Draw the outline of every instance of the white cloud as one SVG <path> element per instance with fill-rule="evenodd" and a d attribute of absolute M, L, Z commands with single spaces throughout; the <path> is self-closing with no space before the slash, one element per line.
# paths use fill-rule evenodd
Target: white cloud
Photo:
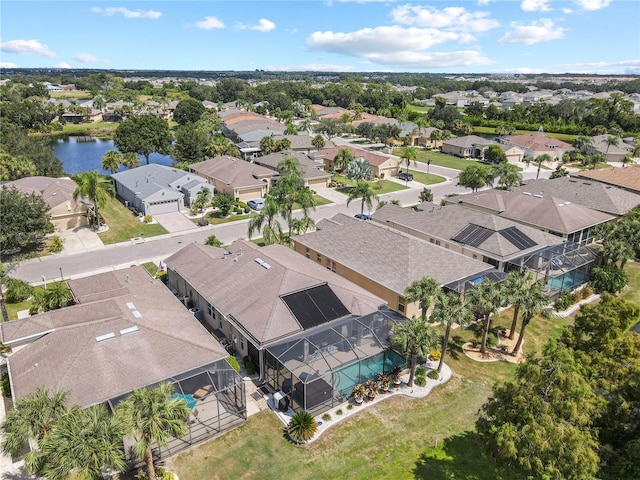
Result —
<path fill-rule="evenodd" d="M 567 29 L 561 27 L 557 27 L 552 20 L 543 18 L 528 25 L 524 25 L 514 21 L 510 26 L 514 29 L 506 34 L 497 42 L 502 44 L 523 43 L 527 45 L 531 45 L 543 41 L 562 39 Z"/>
<path fill-rule="evenodd" d="M 200 29 L 206 30 L 221 29 L 225 28 L 225 24 L 215 16 L 205 16 L 204 20 L 196 22 L 195 26 Z"/>
<path fill-rule="evenodd" d="M 491 3 L 498 0 L 478 0 L 477 3 L 480 6 L 485 6 Z"/>
<path fill-rule="evenodd" d="M 33 54 L 48 57 L 55 57 L 56 53 L 48 49 L 48 47 L 37 40 L 33 39 L 31 40 L 13 40 L 0 43 L 0 50 L 11 53 L 22 54 Z"/>
<path fill-rule="evenodd" d="M 598 62 L 582 63 L 558 65 L 557 68 L 561 71 L 565 71 L 579 73 L 619 74 L 637 75 L 640 74 L 640 59 L 633 60 L 626 60 L 614 62 Z"/>
<path fill-rule="evenodd" d="M 70 68 L 70 65 L 68 63 L 64 62 L 59 62 L 59 63 L 52 66 L 55 68 L 60 68 L 65 69 Z"/>
<path fill-rule="evenodd" d="M 471 12 L 462 7 L 447 7 L 440 10 L 430 6 L 403 5 L 395 8 L 391 11 L 391 16 L 394 21 L 401 24 L 419 26 L 417 27 L 438 28 L 453 30 L 473 31 L 480 32 L 490 30 L 499 26 L 499 22 L 490 18 L 490 12 Z"/>
<path fill-rule="evenodd" d="M 163 13 L 157 11 L 149 10 L 146 11 L 141 9 L 133 10 L 123 7 L 111 7 L 103 9 L 99 7 L 94 7 L 90 10 L 94 13 L 103 14 L 107 16 L 112 16 L 116 14 L 122 14 L 123 17 L 129 19 L 134 18 L 138 18 L 157 19 L 161 17 Z"/>
<path fill-rule="evenodd" d="M 593 11 L 608 7 L 611 3 L 612 0 L 575 0 L 575 3 L 584 10 Z"/>
<path fill-rule="evenodd" d="M 573 13 L 573 9 L 569 8 L 563 8 L 562 10 L 564 14 L 571 14 Z"/>
<path fill-rule="evenodd" d="M 85 53 L 80 53 L 76 55 L 75 54 L 74 58 L 79 61 L 83 63 L 95 63 L 100 62 L 100 59 L 96 56 L 91 54 Z"/>
<path fill-rule="evenodd" d="M 0 68 L 17 68 L 17 65 L 13 63 L 9 62 L 0 62 Z"/>
<path fill-rule="evenodd" d="M 260 19 L 258 25 L 250 26 L 249 29 L 264 32 L 268 32 L 273 30 L 276 28 L 276 24 L 273 22 L 267 19 Z"/>
<path fill-rule="evenodd" d="M 333 64 L 305 64 L 307 65 L 284 66 L 265 66 L 264 69 L 270 71 L 315 71 L 336 72 L 349 71 L 354 70 L 354 66 L 349 66 Z"/>
<path fill-rule="evenodd" d="M 367 57 L 370 61 L 380 64 L 405 68 L 438 68 L 464 66 L 485 65 L 495 63 L 479 51 L 431 52 L 413 52 L 407 51 L 388 54 L 372 54 Z"/>
<path fill-rule="evenodd" d="M 529 12 L 537 12 L 535 11 L 545 12 L 551 10 L 548 4 L 548 0 L 522 0 L 521 5 L 521 10 Z"/>

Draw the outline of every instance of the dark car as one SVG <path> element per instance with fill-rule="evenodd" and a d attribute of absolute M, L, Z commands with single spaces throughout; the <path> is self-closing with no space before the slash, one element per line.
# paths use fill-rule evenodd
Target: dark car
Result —
<path fill-rule="evenodd" d="M 369 214 L 357 214 L 356 213 L 355 218 L 366 220 L 372 220 L 372 216 Z"/>
<path fill-rule="evenodd" d="M 399 179 L 407 181 L 413 181 L 413 174 L 409 172 L 404 171 L 400 171 L 397 176 Z"/>

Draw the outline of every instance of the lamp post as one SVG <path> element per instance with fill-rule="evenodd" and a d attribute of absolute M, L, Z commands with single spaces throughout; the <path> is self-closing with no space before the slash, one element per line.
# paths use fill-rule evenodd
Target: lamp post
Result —
<path fill-rule="evenodd" d="M 44 275 L 41 275 L 41 278 L 44 284 L 44 288 L 45 290 L 47 289 L 47 285 L 46 278 Z"/>
<path fill-rule="evenodd" d="M 64 279 L 63 274 L 62 267 L 59 267 L 60 273 L 61 282 Z"/>

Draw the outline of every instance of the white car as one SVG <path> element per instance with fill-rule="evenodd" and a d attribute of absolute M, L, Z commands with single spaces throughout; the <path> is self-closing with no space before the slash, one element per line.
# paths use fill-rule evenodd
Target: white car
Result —
<path fill-rule="evenodd" d="M 247 202 L 247 205 L 252 209 L 258 211 L 263 209 L 264 207 L 264 203 L 262 199 L 252 199 Z"/>

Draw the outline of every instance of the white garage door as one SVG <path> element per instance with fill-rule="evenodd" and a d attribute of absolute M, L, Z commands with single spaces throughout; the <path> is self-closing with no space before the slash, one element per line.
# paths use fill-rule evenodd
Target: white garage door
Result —
<path fill-rule="evenodd" d="M 176 199 L 173 200 L 169 200 L 167 201 L 150 203 L 147 207 L 146 212 L 147 215 L 153 215 L 161 213 L 179 212 L 179 201 Z"/>

